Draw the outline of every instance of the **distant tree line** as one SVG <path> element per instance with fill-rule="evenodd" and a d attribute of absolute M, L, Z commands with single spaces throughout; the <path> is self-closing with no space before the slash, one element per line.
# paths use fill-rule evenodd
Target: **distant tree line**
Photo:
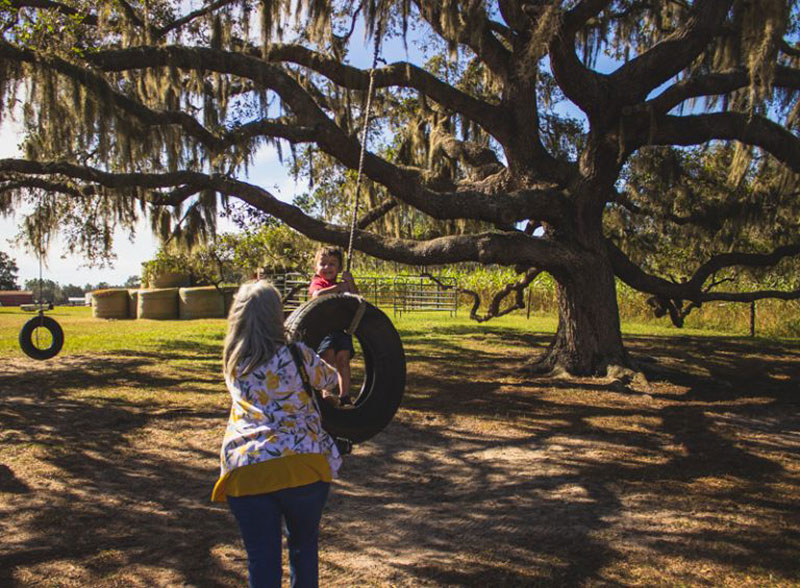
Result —
<path fill-rule="evenodd" d="M 118 285 L 111 284 L 102 281 L 96 284 L 87 283 L 82 286 L 71 284 L 62 285 L 55 281 L 49 279 L 45 279 L 40 282 L 38 278 L 25 280 L 23 289 L 33 292 L 35 300 L 42 300 L 59 304 L 64 304 L 72 297 L 83 297 L 88 292 L 102 289 L 120 287 L 138 287 L 140 280 L 139 276 L 130 276 L 123 285 Z"/>

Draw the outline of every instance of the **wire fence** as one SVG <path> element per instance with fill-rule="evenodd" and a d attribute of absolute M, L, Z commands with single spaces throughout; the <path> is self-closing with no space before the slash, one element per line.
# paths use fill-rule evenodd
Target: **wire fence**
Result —
<path fill-rule="evenodd" d="M 411 312 L 441 311 L 448 312 L 452 316 L 457 316 L 459 293 L 457 278 L 445 277 L 437 278 L 439 284 L 425 276 L 397 276 L 391 277 L 359 276 L 357 280 L 360 295 L 377 307 L 391 308 L 395 316 Z M 308 300 L 308 286 L 311 280 L 307 275 L 296 273 L 266 275 L 284 297 L 284 308 L 289 312 Z"/>

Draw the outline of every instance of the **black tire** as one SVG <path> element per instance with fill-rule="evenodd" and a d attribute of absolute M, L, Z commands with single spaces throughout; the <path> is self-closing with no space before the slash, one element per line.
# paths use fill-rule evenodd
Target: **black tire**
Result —
<path fill-rule="evenodd" d="M 34 359 L 41 360 L 47 360 L 57 355 L 60 351 L 64 342 L 64 336 L 63 331 L 58 322 L 50 317 L 42 315 L 29 319 L 23 326 L 19 335 L 19 343 L 22 350 L 25 354 Z M 51 345 L 47 348 L 42 349 L 36 346 L 33 339 L 34 332 L 38 328 L 44 328 L 50 332 L 52 340 Z"/>
<path fill-rule="evenodd" d="M 349 440 L 354 443 L 362 442 L 374 436 L 386 427 L 393 417 L 400 405 L 405 387 L 406 363 L 401 339 L 389 318 L 379 309 L 367 302 L 365 313 L 355 333 L 364 354 L 365 378 L 354 406 L 345 408 L 336 408 L 325 402 L 319 402 L 323 426 L 331 435 Z M 317 348 L 322 339 L 330 332 L 347 329 L 360 303 L 360 299 L 351 295 L 338 294 L 320 297 L 306 303 L 294 311 L 284 322 L 291 340 L 301 341 L 313 349 Z"/>

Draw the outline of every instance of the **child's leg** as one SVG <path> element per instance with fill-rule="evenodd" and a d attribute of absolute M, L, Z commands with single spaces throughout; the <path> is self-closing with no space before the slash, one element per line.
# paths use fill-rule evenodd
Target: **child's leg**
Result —
<path fill-rule="evenodd" d="M 340 397 L 345 398 L 349 398 L 349 394 L 351 382 L 350 357 L 350 351 L 347 349 L 336 351 L 335 356 L 335 366 L 338 373 Z"/>

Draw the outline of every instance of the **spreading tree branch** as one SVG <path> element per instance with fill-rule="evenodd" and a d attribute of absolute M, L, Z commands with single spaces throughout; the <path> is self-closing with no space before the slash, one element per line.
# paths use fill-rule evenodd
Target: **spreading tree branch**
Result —
<path fill-rule="evenodd" d="M 436 32 L 440 36 L 450 42 L 465 45 L 483 61 L 499 79 L 508 80 L 510 76 L 510 53 L 492 33 L 491 27 L 482 3 L 478 2 L 472 3 L 470 8 L 460 10 L 457 16 L 461 21 L 451 30 L 443 25 L 449 15 L 444 15 L 444 10 L 448 9 L 453 10 L 456 4 L 452 4 L 446 8 L 438 2 L 430 2 L 422 0 L 414 0 L 421 15 Z"/>
<path fill-rule="evenodd" d="M 673 108 L 690 99 L 707 96 L 722 95 L 747 87 L 750 82 L 749 74 L 745 68 L 738 68 L 723 72 L 717 72 L 703 75 L 693 76 L 672 85 L 659 95 L 646 103 L 647 107 L 656 113 L 665 114 Z M 778 65 L 775 69 L 773 86 L 796 90 L 800 90 L 800 70 L 793 68 Z"/>
<path fill-rule="evenodd" d="M 729 293 L 709 292 L 710 288 L 721 282 L 714 283 L 704 288 L 707 280 L 722 269 L 739 266 L 752 267 L 770 267 L 787 257 L 800 256 L 800 244 L 796 244 L 781 246 L 766 254 L 737 252 L 715 255 L 697 268 L 691 278 L 680 282 L 671 281 L 646 273 L 612 242 L 607 240 L 607 249 L 616 275 L 625 283 L 637 290 L 655 295 L 654 308 L 663 308 L 668 310 L 671 304 L 678 312 L 685 299 L 697 304 L 710 300 L 723 300 L 750 301 L 754 293 Z"/>
<path fill-rule="evenodd" d="M 44 162 L 14 159 L 1 159 L 0 174 L 7 172 L 32 175 L 63 176 L 97 184 L 118 190 L 176 188 L 172 192 L 187 197 L 203 188 L 241 200 L 255 208 L 279 218 L 291 227 L 315 240 L 347 246 L 349 239 L 349 228 L 321 221 L 307 215 L 298 207 L 281 201 L 262 188 L 224 175 L 185 171 L 166 173 L 112 173 L 67 162 Z M 506 233 L 490 232 L 468 235 L 447 236 L 424 241 L 390 238 L 357 229 L 354 238 L 354 246 L 361 251 L 379 258 L 412 265 L 455 263 L 465 261 L 511 265 L 522 263 L 551 271 L 577 263 L 576 254 L 558 244 L 541 239 L 531 238 L 520 232 Z M 165 197 L 153 198 L 149 191 L 147 196 L 135 195 L 151 204 L 176 206 L 180 201 L 165 202 Z"/>
<path fill-rule="evenodd" d="M 679 226 L 692 225 L 706 229 L 714 232 L 718 231 L 726 220 L 740 216 L 753 208 L 751 203 L 734 198 L 730 198 L 722 203 L 717 203 L 701 210 L 696 210 L 687 215 L 678 215 L 671 212 L 665 212 L 647 209 L 634 202 L 627 195 L 617 192 L 614 201 L 633 214 L 667 220 Z"/>
<path fill-rule="evenodd" d="M 230 4 L 237 2 L 239 0 L 218 0 L 185 15 L 161 27 L 155 29 L 155 37 L 160 38 L 177 29 L 199 18 L 207 15 L 218 9 Z"/>
<path fill-rule="evenodd" d="M 525 271 L 523 276 L 515 282 L 507 284 L 493 296 L 486 313 L 482 315 L 478 314 L 481 303 L 481 296 L 476 292 L 469 289 L 462 288 L 458 291 L 469 295 L 473 298 L 473 304 L 470 310 L 470 318 L 480 323 L 509 314 L 515 310 L 525 308 L 524 295 L 525 290 L 543 270 L 535 268 L 530 268 Z M 421 276 L 428 277 L 444 290 L 453 289 L 452 284 L 445 284 L 429 273 L 423 272 Z M 514 302 L 504 309 L 500 308 L 502 301 L 512 293 L 515 295 Z"/>
<path fill-rule="evenodd" d="M 795 300 L 800 299 L 800 289 L 792 291 L 766 290 L 762 290 L 750 292 L 713 292 L 705 293 L 701 296 L 702 302 L 711 301 L 748 302 L 752 302 L 763 299 Z"/>
<path fill-rule="evenodd" d="M 80 189 L 74 185 L 67 182 L 60 182 L 38 177 L 14 176 L 10 177 L 5 174 L 0 179 L 0 193 L 7 192 L 14 192 L 24 189 L 36 189 L 54 193 L 59 193 L 77 199 L 82 199 L 88 196 L 92 196 L 96 191 L 93 186 L 86 186 Z"/>
<path fill-rule="evenodd" d="M 274 90 L 292 109 L 301 124 L 317 127 L 318 131 L 314 139 L 322 151 L 334 157 L 351 169 L 358 169 L 361 146 L 356 138 L 346 133 L 324 113 L 303 88 L 283 70 L 249 56 L 201 48 L 186 48 L 171 46 L 162 48 L 148 47 L 92 54 L 88 59 L 107 71 L 172 65 L 176 67 L 198 68 L 232 74 L 252 79 Z M 508 224 L 531 217 L 554 221 L 564 214 L 564 203 L 559 192 L 553 189 L 514 191 L 501 199 L 478 192 L 465 190 L 454 193 L 439 193 L 426 188 L 423 179 L 415 170 L 401 167 L 371 153 L 366 153 L 363 172 L 371 179 L 387 187 L 393 196 L 435 218 L 472 218 L 494 223 Z"/>
<path fill-rule="evenodd" d="M 650 92 L 661 84 L 675 76 L 691 64 L 708 46 L 709 41 L 719 32 L 733 0 L 695 0 L 692 9 L 693 13 L 679 29 L 644 53 L 622 65 L 610 75 L 609 82 L 620 105 L 638 103 L 644 100 Z"/>
<path fill-rule="evenodd" d="M 506 169 L 492 149 L 473 142 L 456 140 L 451 134 L 434 130 L 432 139 L 437 148 L 449 159 L 461 162 L 473 170 L 474 174 L 479 180 L 502 171 Z"/>
<path fill-rule="evenodd" d="M 791 46 L 785 39 L 780 44 L 780 50 L 784 53 L 790 56 L 795 57 L 800 57 L 800 48 Z"/>
<path fill-rule="evenodd" d="M 220 140 L 190 115 L 176 111 L 157 111 L 149 108 L 112 87 L 105 79 L 88 68 L 78 66 L 56 56 L 44 57 L 29 49 L 17 47 L 0 38 L 0 58 L 12 60 L 23 63 L 29 63 L 58 73 L 81 84 L 89 91 L 101 98 L 111 101 L 114 106 L 137 119 L 144 125 L 178 125 L 199 141 L 213 149 L 222 147 Z"/>
<path fill-rule="evenodd" d="M 366 229 L 367 227 L 386 215 L 390 211 L 397 207 L 398 203 L 395 199 L 390 198 L 379 205 L 367 211 L 356 223 L 356 227 L 361 230 Z"/>
<path fill-rule="evenodd" d="M 322 150 L 352 169 L 358 169 L 360 144 L 356 138 L 346 133 L 322 112 L 320 108 L 302 87 L 284 71 L 251 57 L 203 48 L 145 47 L 119 51 L 94 53 L 88 59 L 107 71 L 124 71 L 130 69 L 172 65 L 189 69 L 201 67 L 207 70 L 233 74 L 254 80 L 274 90 L 291 107 L 299 122 L 297 127 L 264 121 L 253 123 L 242 130 L 234 130 L 224 137 L 218 137 L 203 127 L 196 119 L 182 112 L 154 111 L 116 91 L 101 76 L 57 58 L 48 58 L 47 66 L 84 84 L 88 90 L 112 99 L 116 106 L 147 124 L 177 124 L 216 153 L 233 144 L 243 134 L 271 133 L 291 141 L 316 141 Z M 387 187 L 395 197 L 436 218 L 472 218 L 494 223 L 509 224 L 532 216 L 544 220 L 554 220 L 562 216 L 564 204 L 560 194 L 555 190 L 532 190 L 516 191 L 501 199 L 479 192 L 464 190 L 453 193 L 438 193 L 424 187 L 424 179 L 414 170 L 395 165 L 369 152 L 365 159 L 364 172 L 371 179 Z M 34 52 L 0 41 L 0 56 L 34 63 L 42 62 Z"/>
<path fill-rule="evenodd" d="M 98 23 L 97 15 L 87 14 L 66 4 L 52 0 L 10 0 L 9 7 L 18 10 L 24 8 L 36 8 L 55 11 L 67 16 L 82 16 L 81 23 L 96 27 Z"/>
<path fill-rule="evenodd" d="M 587 68 L 580 62 L 576 50 L 576 32 L 589 19 L 611 3 L 610 0 L 585 0 L 576 6 L 564 16 L 561 28 L 553 37 L 549 45 L 549 53 L 552 73 L 564 95 L 582 109 L 592 121 L 608 109 L 609 97 L 605 77 Z"/>
<path fill-rule="evenodd" d="M 651 120 L 643 115 L 640 119 L 640 131 L 633 141 L 637 147 L 647 144 L 678 145 L 692 145 L 705 143 L 712 140 L 737 140 L 743 143 L 760 147 L 774 156 L 796 172 L 800 172 L 800 139 L 784 127 L 762 116 L 733 112 L 709 113 L 708 114 L 685 116 L 667 116 L 656 118 L 655 129 L 650 128 Z"/>
<path fill-rule="evenodd" d="M 612 0 L 581 0 L 563 16 L 563 30 L 565 34 L 573 35 L 604 10 L 612 4 Z"/>
<path fill-rule="evenodd" d="M 412 64 L 405 62 L 397 62 L 377 69 L 374 73 L 374 88 L 383 88 L 395 86 L 413 89 L 437 103 L 474 121 L 503 143 L 514 130 L 509 123 L 507 114 L 503 108 L 473 97 L 443 82 L 430 73 Z M 288 44 L 271 44 L 264 56 L 265 61 L 292 63 L 306 67 L 317 73 L 322 75 L 342 88 L 366 91 L 369 86 L 369 72 L 354 67 L 300 45 Z"/>

